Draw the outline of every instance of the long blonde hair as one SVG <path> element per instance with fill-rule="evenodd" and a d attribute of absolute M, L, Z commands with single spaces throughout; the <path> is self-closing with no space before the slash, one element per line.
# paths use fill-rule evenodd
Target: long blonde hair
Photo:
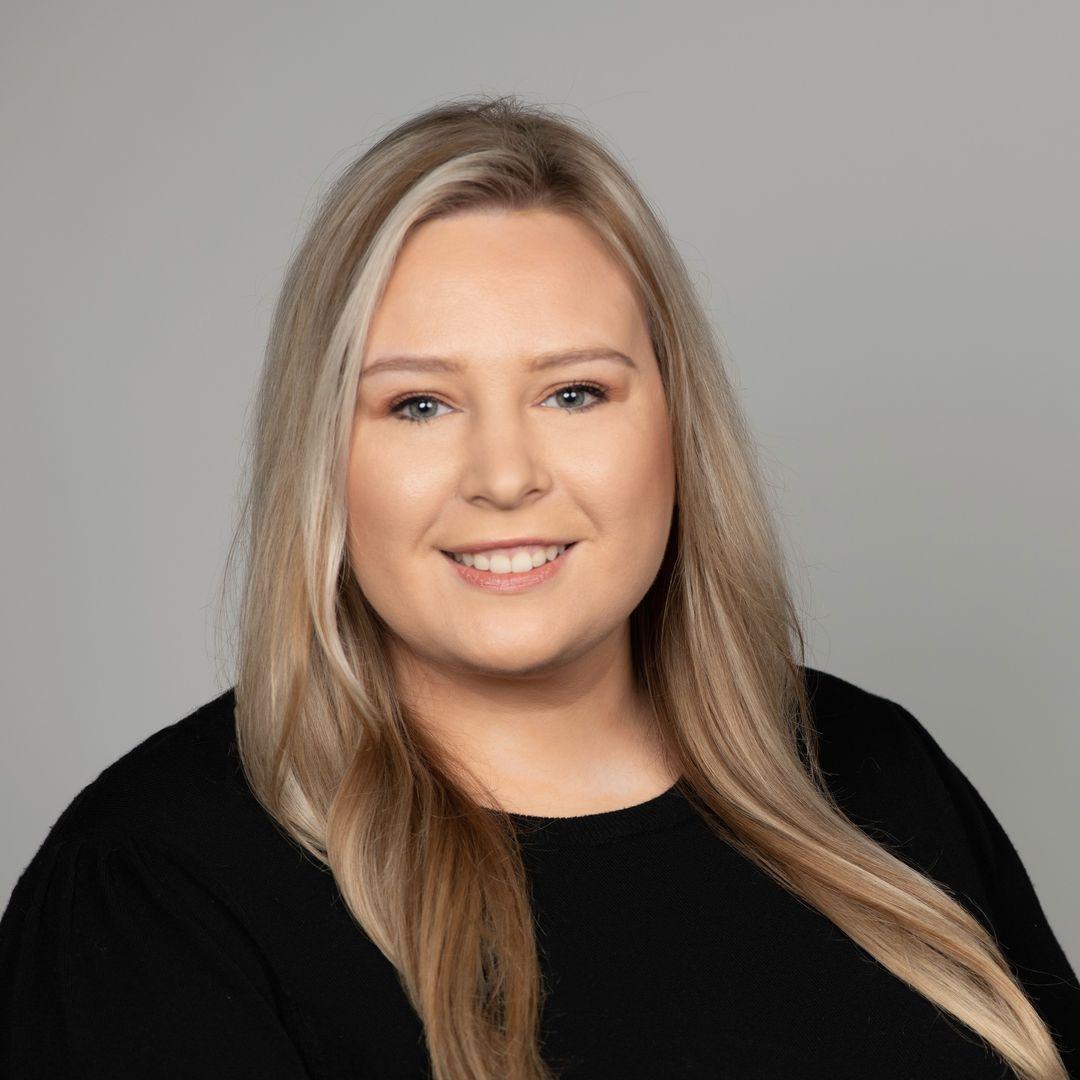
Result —
<path fill-rule="evenodd" d="M 436 1080 L 551 1080 L 538 1048 L 543 982 L 520 848 L 510 818 L 479 806 L 396 694 L 382 622 L 356 586 L 346 542 L 345 473 L 363 344 L 373 312 L 407 234 L 428 219 L 472 207 L 546 208 L 574 215 L 595 230 L 634 282 L 644 308 L 672 419 L 677 485 L 671 536 L 659 575 L 630 618 L 634 673 L 657 719 L 658 735 L 686 793 L 718 835 L 822 914 L 900 979 L 979 1035 L 1024 1080 L 1067 1080 L 1054 1040 L 987 931 L 949 892 L 856 827 L 833 800 L 821 774 L 803 667 L 804 642 L 749 434 L 710 327 L 677 250 L 627 170 L 585 124 L 515 98 L 484 96 L 444 102 L 398 125 L 347 167 L 328 191 L 288 268 L 272 324 L 254 415 L 247 490 L 225 569 L 224 597 L 238 551 L 245 556 L 235 624 L 237 737 L 247 780 L 257 799 L 297 843 L 329 867 L 355 920 L 393 965 L 421 1021 Z"/>

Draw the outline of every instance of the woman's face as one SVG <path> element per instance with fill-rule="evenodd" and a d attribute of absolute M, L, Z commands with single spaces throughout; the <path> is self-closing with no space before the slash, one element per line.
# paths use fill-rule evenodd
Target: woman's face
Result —
<path fill-rule="evenodd" d="M 357 580 L 368 600 L 411 656 L 448 671 L 507 677 L 541 674 L 586 655 L 624 626 L 657 574 L 666 547 L 674 503 L 674 470 L 667 408 L 656 357 L 629 281 L 590 228 L 569 216 L 546 210 L 465 212 L 427 222 L 411 235 L 400 254 L 365 343 L 348 470 L 349 551 Z M 468 582 L 445 551 L 497 547 L 517 537 L 576 543 L 543 581 L 500 590 Z M 533 367 L 535 358 L 584 350 L 591 353 L 557 366 Z M 533 550 L 508 554 L 515 571 L 543 557 Z"/>

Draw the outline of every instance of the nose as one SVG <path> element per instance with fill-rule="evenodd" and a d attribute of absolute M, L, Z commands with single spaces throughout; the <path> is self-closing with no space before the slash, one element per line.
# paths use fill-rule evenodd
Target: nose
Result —
<path fill-rule="evenodd" d="M 482 416 L 474 411 L 466 441 L 460 483 L 462 497 L 469 502 L 482 501 L 501 508 L 512 508 L 525 499 L 550 487 L 548 458 L 553 448 L 544 439 L 539 425 L 531 425 L 525 407 L 519 410 L 505 408 L 484 410 Z"/>

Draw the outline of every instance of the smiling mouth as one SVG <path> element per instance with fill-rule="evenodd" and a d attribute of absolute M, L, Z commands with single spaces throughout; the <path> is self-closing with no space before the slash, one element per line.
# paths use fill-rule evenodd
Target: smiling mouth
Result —
<path fill-rule="evenodd" d="M 528 573 L 561 558 L 566 551 L 576 545 L 577 541 L 567 543 L 533 548 L 531 554 L 521 549 L 511 558 L 505 551 L 482 552 L 461 554 L 440 549 L 442 554 L 459 565 L 483 573 L 489 573 L 495 576 Z"/>

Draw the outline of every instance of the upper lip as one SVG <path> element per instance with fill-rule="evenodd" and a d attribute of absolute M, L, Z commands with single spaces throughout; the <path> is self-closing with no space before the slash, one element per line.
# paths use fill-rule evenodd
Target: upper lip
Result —
<path fill-rule="evenodd" d="M 480 542 L 443 550 L 455 554 L 474 553 L 489 550 L 522 546 L 548 546 L 573 543 L 574 541 L 533 537 L 519 537 Z"/>

